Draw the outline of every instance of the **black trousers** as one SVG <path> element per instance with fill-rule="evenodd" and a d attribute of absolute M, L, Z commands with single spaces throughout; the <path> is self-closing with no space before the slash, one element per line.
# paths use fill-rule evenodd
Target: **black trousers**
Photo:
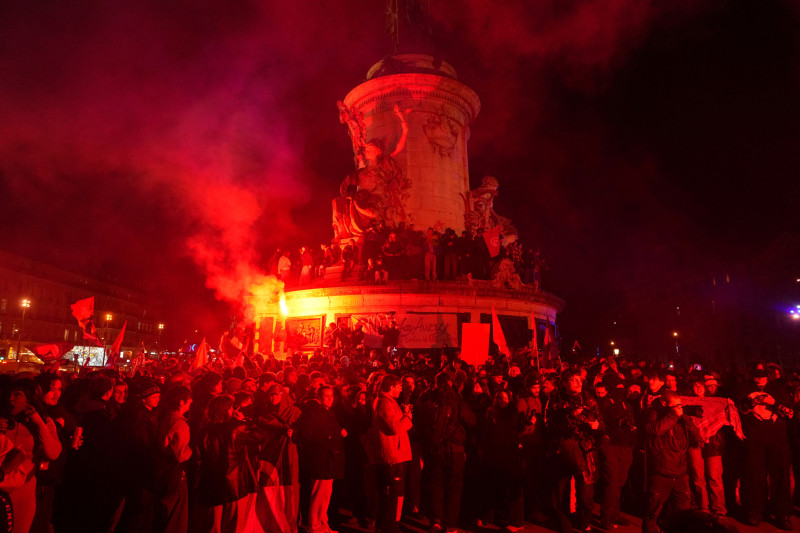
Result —
<path fill-rule="evenodd" d="M 757 435 L 750 435 L 745 441 L 745 470 L 743 474 L 743 506 L 748 514 L 762 516 L 765 510 L 765 502 L 767 491 L 767 477 L 769 477 L 769 491 L 770 511 L 776 515 L 783 517 L 792 516 L 792 506 L 790 488 L 790 477 L 791 453 L 785 436 L 777 436 L 772 439 Z"/>
<path fill-rule="evenodd" d="M 382 533 L 399 533 L 398 523 L 400 513 L 402 509 L 402 500 L 405 488 L 405 474 L 407 467 L 407 461 L 390 465 L 383 464 L 377 466 L 376 472 L 377 476 L 379 496 L 376 523 Z"/>
<path fill-rule="evenodd" d="M 570 519 L 570 499 L 572 474 L 561 470 L 553 479 L 552 500 L 552 506 L 561 533 L 572 533 L 573 525 Z M 593 507 L 594 485 L 585 482 L 583 475 L 574 475 L 576 495 L 576 514 L 575 529 L 584 530 L 589 527 Z"/>
<path fill-rule="evenodd" d="M 412 460 L 407 463 L 406 479 L 405 484 L 405 496 L 404 507 L 407 512 L 415 511 L 419 513 L 421 498 L 421 490 L 422 468 L 421 464 L 422 448 L 422 443 L 415 441 L 411 441 Z"/>
<path fill-rule="evenodd" d="M 646 496 L 647 504 L 642 527 L 643 533 L 659 533 L 658 520 L 665 503 L 672 498 L 673 504 L 672 508 L 676 511 L 689 509 L 691 504 L 691 494 L 689 483 L 688 472 L 676 477 L 669 477 L 656 474 L 648 475 Z"/>
<path fill-rule="evenodd" d="M 450 444 L 445 446 L 443 453 L 428 455 L 425 469 L 430 468 L 431 505 L 431 521 L 440 523 L 444 528 L 456 528 L 460 512 L 460 505 L 463 488 L 463 478 L 466 456 L 463 446 Z"/>
<path fill-rule="evenodd" d="M 601 451 L 601 477 L 604 487 L 601 504 L 601 522 L 608 523 L 618 518 L 620 514 L 620 501 L 622 488 L 626 483 L 633 458 L 633 448 L 629 446 L 622 446 L 610 444 Z"/>
<path fill-rule="evenodd" d="M 548 494 L 546 490 L 550 487 L 546 482 L 546 458 L 544 446 L 533 444 L 523 446 L 522 454 L 523 468 L 524 473 L 523 486 L 525 517 L 531 517 L 537 512 L 544 513 L 547 509 Z"/>

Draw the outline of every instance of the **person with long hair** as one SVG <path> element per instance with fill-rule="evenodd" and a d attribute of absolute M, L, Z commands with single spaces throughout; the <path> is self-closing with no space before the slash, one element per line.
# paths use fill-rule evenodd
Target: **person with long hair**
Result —
<path fill-rule="evenodd" d="M 0 430 L 25 458 L 17 470 L 24 475 L 17 486 L 4 487 L 10 497 L 14 512 L 14 533 L 28 533 L 32 524 L 36 509 L 36 481 L 35 472 L 37 463 L 56 460 L 61 453 L 62 447 L 54 422 L 46 415 L 42 417 L 44 410 L 41 400 L 41 390 L 36 382 L 31 378 L 23 378 L 12 382 L 9 391 L 7 415 L 0 419 Z"/>
<path fill-rule="evenodd" d="M 221 395 L 210 399 L 206 410 L 205 423 L 199 441 L 200 465 L 198 487 L 198 502 L 202 516 L 198 525 L 191 530 L 205 531 L 212 533 L 222 533 L 242 531 L 251 511 L 250 495 L 256 493 L 256 481 L 250 460 L 250 448 L 256 440 L 248 431 L 246 423 L 233 417 L 233 396 Z"/>
<path fill-rule="evenodd" d="M 255 404 L 256 423 L 263 433 L 258 463 L 258 484 L 260 488 L 256 505 L 256 517 L 261 528 L 266 532 L 296 533 L 299 507 L 299 467 L 297 447 L 293 438 L 295 425 L 302 412 L 291 403 L 280 383 L 272 382 L 266 389 L 266 402 Z"/>
<path fill-rule="evenodd" d="M 190 444 L 190 429 L 185 417 L 192 403 L 191 392 L 187 387 L 180 385 L 168 390 L 161 404 L 162 409 L 158 425 L 156 447 L 157 451 L 156 466 L 154 518 L 154 532 L 173 532 L 178 533 L 188 531 L 188 488 L 185 467 L 192 455 Z"/>
<path fill-rule="evenodd" d="M 332 409 L 334 398 L 333 388 L 327 385 L 323 385 L 318 388 L 316 402 L 309 402 L 298 422 L 298 429 L 302 461 L 301 466 L 312 484 L 308 522 L 309 533 L 333 533 L 329 526 L 328 509 L 332 493 L 333 480 L 344 478 L 344 451 L 343 438 L 347 436 L 347 431 L 340 426 Z"/>
<path fill-rule="evenodd" d="M 36 514 L 31 529 L 32 533 L 49 533 L 51 529 L 55 492 L 62 483 L 66 461 L 66 453 L 62 453 L 56 460 L 42 463 L 36 474 L 37 480 L 37 497 Z M 48 417 L 53 420 L 63 450 L 68 447 L 69 437 L 75 430 L 75 418 L 61 402 L 61 398 L 63 382 L 60 376 L 50 371 L 37 376 L 36 381 L 42 391 L 43 418 Z"/>
<path fill-rule="evenodd" d="M 519 417 L 516 407 L 512 402 L 511 393 L 505 390 L 498 390 L 494 395 L 492 407 L 488 408 L 481 449 L 482 465 L 484 473 L 488 482 L 486 486 L 486 500 L 489 506 L 484 515 L 484 522 L 488 523 L 500 518 L 505 524 L 506 529 L 513 532 L 521 530 L 524 524 L 524 504 L 522 488 L 522 463 L 520 451 L 520 430 Z M 505 515 L 499 518 L 496 514 Z"/>

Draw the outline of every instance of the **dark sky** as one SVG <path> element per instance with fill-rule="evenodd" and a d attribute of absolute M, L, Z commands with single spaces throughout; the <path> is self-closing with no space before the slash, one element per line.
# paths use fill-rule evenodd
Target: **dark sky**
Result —
<path fill-rule="evenodd" d="M 353 163 L 350 142 L 334 104 L 362 80 L 369 66 L 389 52 L 381 0 L 345 0 L 309 2 L 160 0 L 55 2 L 33 0 L 0 5 L 0 248 L 126 284 L 147 282 L 175 305 L 176 328 L 211 327 L 224 312 L 204 286 L 207 277 L 236 278 L 235 269 L 259 267 L 275 245 L 329 240 L 330 200 Z M 594 341 L 628 281 L 667 272 L 685 265 L 750 257 L 783 232 L 797 230 L 800 100 L 799 12 L 795 2 L 586 0 L 486 1 L 430 1 L 442 54 L 483 101 L 469 144 L 471 183 L 490 173 L 502 183 L 495 210 L 513 219 L 527 244 L 541 248 L 551 266 L 544 286 L 568 300 L 561 332 Z"/>

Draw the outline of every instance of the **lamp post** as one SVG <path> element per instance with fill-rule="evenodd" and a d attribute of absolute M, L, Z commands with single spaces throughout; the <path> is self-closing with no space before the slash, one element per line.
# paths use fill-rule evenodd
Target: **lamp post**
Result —
<path fill-rule="evenodd" d="M 28 299 L 24 299 L 21 301 L 22 315 L 21 324 L 18 333 L 18 342 L 16 354 L 16 358 L 19 362 L 20 360 L 21 340 L 23 332 L 24 324 L 26 313 L 28 309 L 31 305 L 31 301 Z"/>
<path fill-rule="evenodd" d="M 157 325 L 158 333 L 158 338 L 159 354 L 161 354 L 162 349 L 160 344 L 163 331 L 165 327 L 165 323 L 160 323 Z"/>
<path fill-rule="evenodd" d="M 677 331 L 674 331 L 673 334 L 675 341 L 676 359 L 679 358 L 679 344 L 678 337 L 679 335 Z"/>
<path fill-rule="evenodd" d="M 107 313 L 105 316 L 105 328 L 103 339 L 103 349 L 104 347 L 103 356 L 103 366 L 105 366 L 106 361 L 107 347 L 108 329 L 109 323 L 113 318 L 111 314 Z"/>

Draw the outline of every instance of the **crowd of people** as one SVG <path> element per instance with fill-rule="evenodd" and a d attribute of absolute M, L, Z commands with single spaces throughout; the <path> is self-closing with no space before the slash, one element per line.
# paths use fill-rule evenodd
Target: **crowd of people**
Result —
<path fill-rule="evenodd" d="M 340 281 L 358 281 L 374 284 L 385 283 L 389 280 L 423 279 L 428 281 L 465 279 L 469 277 L 482 280 L 490 279 L 494 266 L 504 259 L 510 259 L 522 282 L 533 287 L 540 287 L 542 274 L 546 267 L 540 252 L 530 247 L 526 248 L 517 240 L 501 246 L 497 255 L 492 256 L 480 229 L 473 233 L 464 231 L 459 235 L 449 227 L 440 232 L 430 227 L 424 232 L 417 230 L 412 223 L 407 228 L 403 223 L 396 228 L 388 228 L 382 221 L 369 228 L 360 243 L 350 242 L 342 244 L 321 245 L 316 248 L 304 246 L 296 250 L 277 249 L 270 260 L 269 271 L 291 286 L 304 286 L 324 277 L 329 266 L 342 265 Z"/>
<path fill-rule="evenodd" d="M 474 530 L 492 523 L 516 532 L 529 520 L 564 533 L 588 530 L 593 522 L 607 531 L 627 522 L 622 510 L 642 517 L 644 533 L 657 532 L 690 508 L 712 524 L 723 525 L 729 513 L 752 525 L 768 519 L 780 529 L 791 530 L 790 473 L 800 465 L 800 377 L 770 364 L 718 370 L 602 358 L 541 370 L 529 349 L 491 357 L 479 367 L 465 364 L 454 347 L 428 352 L 358 347 L 345 350 L 335 340 L 311 354 L 296 353 L 285 360 L 253 354 L 239 367 L 223 356 L 202 368 L 190 370 L 189 358 L 167 368 L 155 362 L 128 376 L 112 369 L 0 376 L 3 412 L 0 421 L 0 510 L 0 526 L 16 533 L 38 532 L 332 532 L 344 522 L 384 533 L 397 532 L 400 520 L 414 521 L 434 531 Z"/>

